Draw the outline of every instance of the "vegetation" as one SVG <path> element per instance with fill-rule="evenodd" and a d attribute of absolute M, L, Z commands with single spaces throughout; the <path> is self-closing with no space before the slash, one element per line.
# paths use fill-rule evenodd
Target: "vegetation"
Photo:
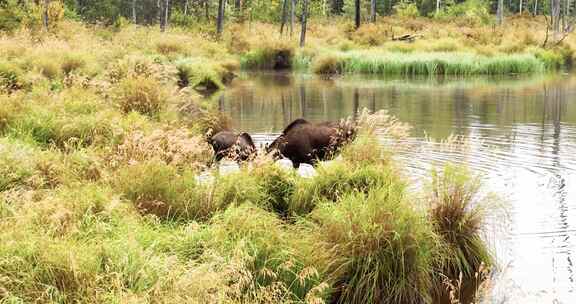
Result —
<path fill-rule="evenodd" d="M 546 29 L 534 30 L 543 22 L 533 19 L 508 20 L 510 31 L 495 29 L 483 19 L 447 21 L 440 14 L 432 19 L 415 18 L 431 12 L 425 3 L 377 7 L 378 14 L 397 13 L 401 18 L 382 17 L 355 30 L 344 17 L 351 13 L 352 1 L 340 1 L 331 14 L 344 15 L 335 24 L 319 17 L 329 15 L 318 1 L 311 1 L 308 45 L 299 49 L 296 39 L 280 36 L 273 22 L 280 14 L 280 2 L 238 1 L 251 9 L 226 7 L 226 28 L 215 36 L 210 23 L 215 12 L 188 1 L 175 1 L 171 6 L 155 1 L 96 1 L 83 3 L 67 0 L 42 2 L 0 1 L 0 210 L 0 302 L 83 303 L 113 302 L 220 303 L 430 303 L 438 290 L 462 276 L 467 278 L 496 263 L 482 237 L 486 207 L 490 198 L 478 199 L 478 183 L 465 169 L 450 167 L 432 173 L 432 183 L 426 194 L 429 207 L 411 190 L 392 151 L 382 150 L 374 135 L 376 129 L 393 139 L 405 135 L 407 127 L 389 116 L 367 114 L 360 118 L 361 131 L 356 140 L 342 151 L 340 159 L 320 165 L 316 177 L 306 178 L 280 168 L 264 155 L 232 175 L 219 175 L 212 165 L 213 154 L 206 142 L 206 135 L 227 127 L 227 121 L 207 96 L 228 86 L 237 69 L 283 69 L 312 68 L 315 73 L 444 74 L 490 74 L 531 73 L 564 67 L 572 61 L 571 37 L 551 47 L 538 43 Z M 163 32 L 129 23 L 154 24 L 161 15 Z M 413 43 L 395 39 L 406 32 L 419 34 Z M 444 14 L 458 14 L 456 8 Z"/>

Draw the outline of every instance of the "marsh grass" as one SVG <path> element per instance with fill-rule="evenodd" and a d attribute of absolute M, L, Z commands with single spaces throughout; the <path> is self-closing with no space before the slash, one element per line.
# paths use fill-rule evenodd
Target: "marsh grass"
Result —
<path fill-rule="evenodd" d="M 359 165 L 350 170 L 353 166 L 348 163 L 342 161 L 324 165 L 318 167 L 318 174 L 311 179 L 303 181 L 294 193 L 293 201 L 290 206 L 290 212 L 295 215 L 305 215 L 312 211 L 318 204 L 328 201 L 338 203 L 342 197 L 355 192 L 367 194 L 372 189 L 377 189 L 385 187 L 390 187 L 389 192 L 403 192 L 404 186 L 402 183 L 398 183 L 396 174 L 392 168 L 381 165 Z"/>
<path fill-rule="evenodd" d="M 356 52 L 338 53 L 333 54 L 337 59 L 337 66 L 341 67 L 342 73 L 359 73 L 389 75 L 474 75 L 481 74 L 490 75 L 523 74 L 537 73 L 545 70 L 545 64 L 532 54 L 520 54 L 489 57 L 463 53 L 418 53 L 404 54 L 355 51 Z"/>
<path fill-rule="evenodd" d="M 329 276 L 334 283 L 333 303 L 376 303 L 380 302 L 403 303 L 421 303 L 430 301 L 430 290 L 432 286 L 432 266 L 434 261 L 436 246 L 436 237 L 429 223 L 407 202 L 404 191 L 391 191 L 390 187 L 374 188 L 368 193 L 351 193 L 342 198 L 338 204 L 326 203 L 312 213 L 311 218 L 317 225 L 316 237 L 320 242 L 320 246 L 329 252 L 332 257 L 328 265 Z"/>
<path fill-rule="evenodd" d="M 243 55 L 241 59 L 241 67 L 247 69 L 276 70 L 290 69 L 293 65 L 294 54 L 295 52 L 292 46 L 283 42 L 273 41 L 263 45 L 259 48 L 251 51 Z"/>
<path fill-rule="evenodd" d="M 212 92 L 224 88 L 226 83 L 230 81 L 229 77 L 233 77 L 228 73 L 232 73 L 216 63 L 207 63 L 206 60 L 199 58 L 187 58 L 176 61 L 176 67 L 178 71 L 178 85 L 181 87 L 185 87 L 189 86 L 201 92 Z"/>
<path fill-rule="evenodd" d="M 489 196 L 481 196 L 480 191 L 481 184 L 479 178 L 471 174 L 466 168 L 448 165 L 441 172 L 436 170 L 432 171 L 432 179 L 429 196 L 430 204 L 429 215 L 435 230 L 441 237 L 445 245 L 446 252 L 442 255 L 444 259 L 440 264 L 441 272 L 453 281 L 461 275 L 466 279 L 473 278 L 482 267 L 490 268 L 494 265 L 495 261 L 483 239 L 483 229 L 489 207 L 496 207 L 492 201 L 496 198 Z"/>
<path fill-rule="evenodd" d="M 251 204 L 246 204 L 228 210 L 214 219 L 210 237 L 220 251 L 227 253 L 241 262 L 250 275 L 241 280 L 233 282 L 235 289 L 240 290 L 239 300 L 250 302 L 266 302 L 271 301 L 277 303 L 303 303 L 306 299 L 317 298 L 322 299 L 327 288 L 321 279 L 320 274 L 312 265 L 307 265 L 306 261 L 299 256 L 296 248 L 291 248 L 297 235 L 292 234 L 289 230 L 283 229 L 284 224 L 278 217 Z M 262 295 L 270 297 L 262 299 Z"/>
<path fill-rule="evenodd" d="M 153 79 L 141 77 L 134 78 L 127 78 L 120 82 L 115 92 L 115 99 L 116 103 L 123 112 L 126 113 L 133 111 L 153 117 L 157 116 L 168 104 L 168 93 L 158 82 Z"/>
<path fill-rule="evenodd" d="M 220 175 L 211 167 L 213 153 L 205 140 L 211 134 L 230 127 L 230 120 L 217 110 L 218 93 L 202 100 L 193 87 L 206 87 L 207 78 L 226 86 L 241 59 L 244 68 L 308 68 L 315 63 L 324 73 L 377 72 L 382 60 L 400 60 L 395 48 L 406 52 L 406 59 L 417 60 L 424 49 L 436 61 L 453 54 L 479 53 L 473 45 L 485 40 L 486 52 L 495 54 L 506 48 L 521 59 L 532 55 L 516 55 L 516 39 L 507 46 L 496 44 L 511 37 L 485 29 L 466 29 L 443 40 L 450 25 L 446 23 L 413 44 L 384 42 L 377 52 L 368 45 L 381 43 L 379 33 L 426 30 L 421 20 L 390 23 L 386 17 L 364 30 L 363 41 L 351 41 L 342 28 L 321 23 L 310 28 L 309 45 L 295 52 L 293 44 L 274 41 L 277 29 L 266 24 L 238 25 L 235 33 L 215 42 L 198 34 L 174 28 L 162 34 L 150 27 L 121 26 L 111 29 L 64 21 L 45 34 L 24 30 L 0 37 L 0 239 L 0 302 L 14 303 L 382 303 L 423 303 L 435 296 L 430 290 L 442 285 L 442 278 L 474 275 L 479 262 L 491 267 L 494 262 L 482 256 L 490 252 L 480 233 L 486 224 L 482 219 L 485 201 L 469 194 L 476 190 L 461 173 L 436 174 L 429 193 L 430 208 L 417 202 L 394 155 L 410 128 L 384 112 L 357 115 L 358 136 L 341 151 L 339 159 L 319 165 L 317 176 L 308 179 L 275 166 L 270 158 L 262 154 L 233 174 Z M 415 67 L 391 67 L 395 71 L 440 71 L 434 64 L 424 62 Z M 550 50 L 553 62 L 571 57 L 570 47 Z M 537 53 L 541 50 L 532 41 L 526 52 Z M 198 176 L 206 169 L 212 178 Z"/>

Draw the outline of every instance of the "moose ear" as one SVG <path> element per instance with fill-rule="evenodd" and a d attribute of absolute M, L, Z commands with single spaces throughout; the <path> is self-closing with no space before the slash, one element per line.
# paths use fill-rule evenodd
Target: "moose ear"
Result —
<path fill-rule="evenodd" d="M 251 136 L 247 133 L 244 132 L 239 135 L 239 138 L 242 138 L 247 141 L 249 145 L 255 147 L 255 145 L 253 141 Z"/>

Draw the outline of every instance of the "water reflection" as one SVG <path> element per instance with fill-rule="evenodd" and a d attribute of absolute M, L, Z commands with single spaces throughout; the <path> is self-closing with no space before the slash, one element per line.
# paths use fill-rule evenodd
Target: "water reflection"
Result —
<path fill-rule="evenodd" d="M 331 80 L 323 80 L 312 76 L 283 74 L 244 75 L 235 81 L 233 87 L 218 98 L 220 108 L 231 116 L 236 129 L 251 132 L 259 143 L 269 140 L 292 120 L 302 116 L 313 121 L 337 120 L 352 115 L 362 108 L 374 110 L 384 109 L 414 126 L 412 137 L 408 139 L 409 149 L 398 157 L 410 170 L 413 176 L 426 176 L 432 166 L 448 161 L 468 164 L 483 173 L 488 187 L 502 194 L 510 203 L 510 221 L 505 224 L 505 230 L 490 239 L 495 245 L 499 261 L 505 268 L 498 280 L 498 286 L 495 290 L 495 303 L 574 303 L 576 298 L 574 274 L 576 199 L 576 77 L 558 75 L 553 77 L 541 76 L 534 78 L 505 78 L 377 79 L 360 77 Z M 470 136 L 470 148 L 462 151 L 446 151 L 432 148 L 424 141 L 424 137 L 444 138 L 451 134 Z"/>

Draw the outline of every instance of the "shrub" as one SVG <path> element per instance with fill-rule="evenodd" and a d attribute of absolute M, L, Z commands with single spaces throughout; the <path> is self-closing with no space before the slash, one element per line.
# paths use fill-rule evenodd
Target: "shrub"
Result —
<path fill-rule="evenodd" d="M 331 256 L 328 266 L 329 277 L 334 287 L 332 303 L 425 303 L 430 302 L 432 268 L 436 249 L 436 236 L 424 216 L 407 203 L 404 192 L 390 190 L 401 186 L 374 188 L 367 194 L 357 192 L 346 195 L 336 204 L 324 203 L 311 214 L 311 219 L 316 223 L 314 235 L 320 247 L 329 252 Z"/>
<path fill-rule="evenodd" d="M 153 79 L 142 77 L 126 78 L 119 83 L 114 95 L 116 103 L 124 113 L 127 113 L 133 111 L 153 117 L 157 116 L 161 110 L 165 108 L 168 102 L 168 96 L 164 89 L 159 82 Z"/>

